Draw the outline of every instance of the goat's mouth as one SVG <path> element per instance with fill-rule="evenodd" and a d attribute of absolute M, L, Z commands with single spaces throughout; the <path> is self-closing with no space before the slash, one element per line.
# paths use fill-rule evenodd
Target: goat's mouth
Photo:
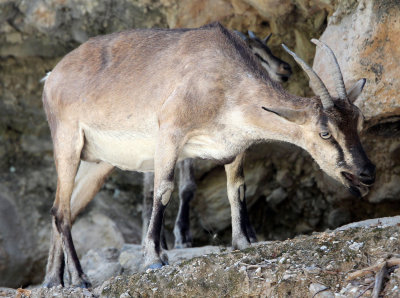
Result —
<path fill-rule="evenodd" d="M 362 182 L 358 177 L 348 172 L 342 171 L 341 174 L 344 179 L 346 183 L 345 183 L 348 187 L 350 192 L 354 195 L 359 197 L 363 197 L 368 194 L 369 190 L 369 187 L 372 186 L 372 183 L 367 184 Z"/>
<path fill-rule="evenodd" d="M 290 74 L 282 74 L 278 73 L 276 74 L 279 79 L 280 82 L 287 82 L 290 76 Z"/>

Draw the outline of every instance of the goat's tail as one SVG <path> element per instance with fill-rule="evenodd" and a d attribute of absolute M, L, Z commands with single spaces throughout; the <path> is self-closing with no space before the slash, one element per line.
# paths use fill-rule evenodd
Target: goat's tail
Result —
<path fill-rule="evenodd" d="M 51 71 L 47 72 L 45 76 L 41 79 L 40 78 L 40 83 L 44 83 L 47 79 L 51 73 Z"/>

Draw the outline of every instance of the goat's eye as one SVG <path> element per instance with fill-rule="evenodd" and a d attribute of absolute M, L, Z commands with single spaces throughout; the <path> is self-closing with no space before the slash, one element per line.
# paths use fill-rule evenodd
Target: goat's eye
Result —
<path fill-rule="evenodd" d="M 331 133 L 329 132 L 321 132 L 320 135 L 321 138 L 325 139 L 329 139 L 331 137 Z"/>

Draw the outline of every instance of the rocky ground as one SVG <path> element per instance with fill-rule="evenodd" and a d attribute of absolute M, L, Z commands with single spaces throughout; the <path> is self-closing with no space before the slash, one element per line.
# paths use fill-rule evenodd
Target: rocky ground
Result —
<path fill-rule="evenodd" d="M 121 250 L 113 249 L 89 252 L 83 259 L 85 269 L 95 286 L 93 289 L 53 288 L 35 288 L 14 290 L 2 288 L 0 294 L 6 297 L 183 297 L 251 297 L 255 296 L 266 297 L 400 297 L 400 216 L 366 221 L 348 225 L 332 231 L 328 231 L 281 241 L 261 242 L 247 249 L 234 251 L 221 247 L 208 247 L 174 250 L 168 252 L 170 264 L 158 270 L 148 270 L 144 272 L 133 273 L 140 270 L 140 247 L 128 245 Z M 379 274 L 379 270 L 384 273 L 383 278 Z M 376 290 L 378 296 L 373 296 Z"/>

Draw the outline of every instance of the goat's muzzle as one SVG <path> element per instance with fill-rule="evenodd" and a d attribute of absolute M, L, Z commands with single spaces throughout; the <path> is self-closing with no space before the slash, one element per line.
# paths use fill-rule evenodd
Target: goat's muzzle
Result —
<path fill-rule="evenodd" d="M 369 190 L 369 189 L 373 184 L 375 181 L 375 166 L 371 164 L 374 167 L 372 167 L 367 171 L 360 171 L 357 176 L 348 172 L 344 171 L 341 172 L 341 174 L 345 179 L 345 180 L 350 192 L 354 195 L 359 197 L 363 197 L 368 194 Z"/>

